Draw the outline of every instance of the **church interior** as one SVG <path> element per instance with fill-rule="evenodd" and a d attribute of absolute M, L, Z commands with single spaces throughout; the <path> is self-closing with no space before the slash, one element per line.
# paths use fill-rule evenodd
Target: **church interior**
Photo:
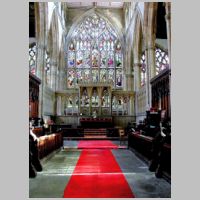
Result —
<path fill-rule="evenodd" d="M 122 2 L 102 1 L 94 2 L 85 1 L 83 2 L 29 2 L 29 198 L 36 198 L 171 198 L 171 2 Z"/>

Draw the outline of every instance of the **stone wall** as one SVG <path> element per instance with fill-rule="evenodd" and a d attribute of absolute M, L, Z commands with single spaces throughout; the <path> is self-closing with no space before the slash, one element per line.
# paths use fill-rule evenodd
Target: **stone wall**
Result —
<path fill-rule="evenodd" d="M 44 115 L 55 115 L 55 92 L 50 89 L 51 88 L 45 87 L 44 89 L 43 104 L 43 111 Z"/>

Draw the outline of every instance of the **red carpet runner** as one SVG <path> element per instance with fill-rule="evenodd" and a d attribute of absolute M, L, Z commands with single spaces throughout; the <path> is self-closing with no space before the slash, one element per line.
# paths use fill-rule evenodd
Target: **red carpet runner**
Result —
<path fill-rule="evenodd" d="M 113 155 L 111 151 L 107 149 L 83 149 L 74 171 L 69 181 L 69 182 L 64 191 L 64 198 L 133 198 L 134 196 L 122 172 Z"/>
<path fill-rule="evenodd" d="M 116 149 L 119 147 L 110 141 L 108 140 L 102 140 L 104 141 L 98 140 L 90 140 L 88 141 L 80 141 L 78 144 L 78 148 L 81 149 L 100 149 L 98 148 L 105 149 Z"/>

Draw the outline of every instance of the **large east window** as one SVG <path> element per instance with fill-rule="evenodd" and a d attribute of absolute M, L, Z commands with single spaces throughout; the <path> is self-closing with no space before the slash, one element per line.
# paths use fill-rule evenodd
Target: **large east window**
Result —
<path fill-rule="evenodd" d="M 123 87 L 123 77 L 122 79 L 123 71 L 123 66 L 122 49 L 121 44 L 117 35 L 113 28 L 103 19 L 98 16 L 95 14 L 85 18 L 83 22 L 80 25 L 74 32 L 71 39 L 67 49 L 66 55 L 67 61 L 67 84 L 68 88 L 76 88 L 78 83 L 85 82 L 108 82 L 112 83 L 113 87 L 117 89 Z"/>

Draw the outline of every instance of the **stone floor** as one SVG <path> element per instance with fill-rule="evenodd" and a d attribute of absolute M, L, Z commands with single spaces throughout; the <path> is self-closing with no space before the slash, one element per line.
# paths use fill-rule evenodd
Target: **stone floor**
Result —
<path fill-rule="evenodd" d="M 43 170 L 42 172 L 38 172 L 36 178 L 29 178 L 29 198 L 62 198 L 63 192 L 72 174 L 80 155 L 81 150 L 77 148 L 78 141 L 72 141 L 64 141 L 64 146 L 65 148 L 53 154 L 47 158 L 42 160 Z M 126 148 L 122 149 L 113 149 L 112 152 L 114 156 L 125 176 L 133 192 L 137 198 L 171 198 L 171 184 L 165 180 L 156 178 L 154 173 L 149 171 L 146 163 L 139 158 L 130 150 Z M 116 144 L 119 145 L 119 141 L 112 141 Z M 122 144 L 123 146 L 127 145 L 127 142 Z"/>

